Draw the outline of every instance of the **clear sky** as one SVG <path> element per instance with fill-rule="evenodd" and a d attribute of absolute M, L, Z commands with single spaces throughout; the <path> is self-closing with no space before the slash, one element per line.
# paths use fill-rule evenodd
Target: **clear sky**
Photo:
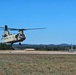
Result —
<path fill-rule="evenodd" d="M 70 44 L 71 43 L 76 44 L 76 0 L 0 0 L 0 25 L 2 28 L 5 24 L 9 26 L 9 27 L 18 28 L 31 28 L 44 27 L 47 29 L 43 30 L 27 31 L 26 30 L 25 34 L 27 38 L 23 43 L 28 44 L 57 44 L 66 43 Z M 4 33 L 2 32 L 4 31 L 0 31 L 0 34 Z M 10 32 L 13 33 L 17 33 L 15 32 Z M 0 36 L 1 38 L 1 34 Z"/>

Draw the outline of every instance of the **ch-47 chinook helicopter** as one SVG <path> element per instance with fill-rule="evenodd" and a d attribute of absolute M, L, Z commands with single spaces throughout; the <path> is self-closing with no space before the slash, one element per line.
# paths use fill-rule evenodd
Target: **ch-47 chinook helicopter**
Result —
<path fill-rule="evenodd" d="M 23 31 L 31 30 L 44 29 L 46 28 L 35 28 L 23 29 L 25 28 L 21 29 L 13 28 L 8 28 L 8 26 L 6 24 L 5 27 L 0 27 L 0 29 L 4 29 L 4 34 L 3 32 L 2 39 L 1 38 L 2 42 L 3 43 L 7 44 L 8 43 L 12 45 L 14 43 L 15 43 L 19 42 L 19 44 L 20 45 L 21 45 L 20 41 L 21 42 L 25 40 L 26 38 L 26 36 L 25 36 Z M 19 32 L 15 34 L 10 34 L 8 30 L 17 31 Z"/>

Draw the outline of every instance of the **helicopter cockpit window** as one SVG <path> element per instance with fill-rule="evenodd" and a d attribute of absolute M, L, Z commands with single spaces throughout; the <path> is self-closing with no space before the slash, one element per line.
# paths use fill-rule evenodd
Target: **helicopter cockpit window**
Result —
<path fill-rule="evenodd" d="M 23 36 L 21 33 L 20 36 Z"/>

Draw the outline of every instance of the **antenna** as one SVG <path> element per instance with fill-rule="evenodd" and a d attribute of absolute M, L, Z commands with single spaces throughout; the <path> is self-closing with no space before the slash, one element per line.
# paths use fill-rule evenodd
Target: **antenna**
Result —
<path fill-rule="evenodd" d="M 73 45 L 71 43 L 71 48 L 73 51 Z"/>
<path fill-rule="evenodd" d="M 71 42 L 71 46 L 69 50 L 71 52 L 73 52 L 74 51 L 72 43 Z"/>

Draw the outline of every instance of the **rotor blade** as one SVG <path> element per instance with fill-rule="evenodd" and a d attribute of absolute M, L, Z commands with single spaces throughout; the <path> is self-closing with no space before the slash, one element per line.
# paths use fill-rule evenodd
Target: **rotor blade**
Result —
<path fill-rule="evenodd" d="M 5 29 L 0 29 L 0 30 L 4 30 Z"/>
<path fill-rule="evenodd" d="M 9 28 L 7 29 L 10 30 L 19 30 L 21 29 Z"/>
<path fill-rule="evenodd" d="M 6 28 L 9 30 L 18 30 L 20 29 L 10 28 Z M 0 31 L 2 29 L 5 29 L 5 27 L 0 27 Z"/>
<path fill-rule="evenodd" d="M 12 28 L 6 28 L 9 30 L 18 30 L 20 29 Z M 0 27 L 0 31 L 2 29 L 5 29 L 5 27 Z"/>
<path fill-rule="evenodd" d="M 44 28 L 31 28 L 23 29 L 25 28 L 22 29 L 10 28 L 7 29 L 14 31 L 17 30 L 26 30 L 24 31 L 31 30 L 35 30 L 46 29 Z"/>
<path fill-rule="evenodd" d="M 36 30 L 45 29 L 47 28 L 30 28 L 26 29 L 23 30 Z"/>
<path fill-rule="evenodd" d="M 4 27 L 0 27 L 0 30 L 4 30 Z"/>
<path fill-rule="evenodd" d="M 8 26 L 6 24 L 4 27 L 0 27 L 0 28 L 4 29 L 5 27 L 7 30 Z"/>
<path fill-rule="evenodd" d="M 0 27 L 0 28 L 4 28 L 5 27 Z"/>
<path fill-rule="evenodd" d="M 14 31 L 17 30 L 23 30 L 27 31 L 28 30 L 36 30 L 45 29 L 47 28 L 25 28 L 27 29 L 23 28 L 22 29 L 16 28 L 8 28 L 6 29 Z M 5 27 L 0 27 L 0 29 L 5 29 Z"/>

